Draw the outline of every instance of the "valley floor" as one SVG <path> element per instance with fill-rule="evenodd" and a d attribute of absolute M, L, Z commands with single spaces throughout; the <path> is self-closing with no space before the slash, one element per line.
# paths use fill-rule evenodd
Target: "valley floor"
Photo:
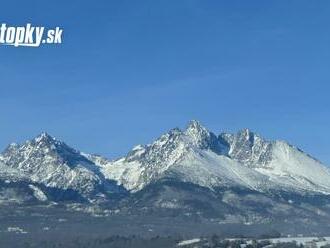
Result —
<path fill-rule="evenodd" d="M 182 241 L 196 239 L 202 237 L 216 237 L 221 240 L 238 237 L 240 239 L 246 237 L 262 239 L 267 238 L 276 238 L 289 235 L 296 236 L 330 236 L 330 228 L 323 226 L 303 225 L 299 223 L 245 224 L 223 224 L 211 219 L 206 219 L 194 217 L 186 218 L 178 216 L 159 217 L 150 215 L 143 216 L 114 214 L 106 215 L 100 215 L 92 211 L 88 212 L 67 210 L 67 206 L 55 205 L 23 206 L 0 206 L 0 247 L 46 247 L 125 247 L 175 247 Z"/>

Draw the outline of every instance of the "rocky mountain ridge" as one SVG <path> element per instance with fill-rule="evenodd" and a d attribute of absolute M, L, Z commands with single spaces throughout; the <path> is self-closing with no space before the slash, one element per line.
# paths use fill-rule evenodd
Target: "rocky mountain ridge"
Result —
<path fill-rule="evenodd" d="M 247 129 L 242 130 L 235 134 L 222 133 L 217 135 L 209 131 L 197 121 L 191 121 L 185 130 L 173 129 L 161 136 L 149 145 L 139 145 L 135 147 L 125 156 L 117 160 L 112 161 L 100 156 L 82 153 L 45 133 L 20 145 L 12 143 L 0 156 L 0 179 L 4 181 L 11 181 L 30 183 L 30 188 L 42 192 L 42 188 L 74 192 L 83 198 L 92 201 L 110 198 L 117 193 L 133 194 L 140 191 L 149 186 L 165 179 L 184 183 L 188 183 L 211 190 L 237 188 L 254 191 L 265 194 L 278 191 L 292 192 L 300 194 L 330 194 L 330 172 L 327 167 L 295 147 L 283 141 L 268 141 Z"/>

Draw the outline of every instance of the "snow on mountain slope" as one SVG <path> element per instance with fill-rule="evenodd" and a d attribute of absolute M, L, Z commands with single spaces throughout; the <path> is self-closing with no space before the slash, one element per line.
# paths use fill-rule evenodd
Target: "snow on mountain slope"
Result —
<path fill-rule="evenodd" d="M 32 189 L 34 197 L 40 201 L 47 201 L 48 199 L 44 192 L 42 190 L 35 186 L 31 184 L 29 185 L 30 189 Z"/>
<path fill-rule="evenodd" d="M 28 180 L 28 176 L 23 173 L 22 173 L 18 170 L 17 169 L 6 166 L 2 161 L 3 158 L 0 157 L 0 180 L 7 181 L 13 181 L 24 180 Z"/>
<path fill-rule="evenodd" d="M 280 190 L 304 192 L 311 191 L 330 194 L 330 178 L 329 169 L 298 149 L 283 142 L 268 142 L 256 134 L 246 129 L 234 134 L 222 134 L 217 137 L 212 133 L 208 131 L 196 121 L 192 121 L 185 131 L 174 129 L 163 135 L 152 144 L 145 146 L 138 145 L 127 156 L 115 161 L 109 161 L 98 158 L 91 159 L 100 167 L 106 178 L 114 180 L 127 189 L 134 192 L 140 190 L 150 183 L 166 177 L 171 177 L 184 182 L 188 182 L 211 188 L 220 187 L 243 187 L 263 192 L 271 190 Z"/>
<path fill-rule="evenodd" d="M 30 179 L 28 175 L 25 174 L 14 168 L 11 168 L 3 164 L 2 161 L 3 158 L 0 155 L 0 204 L 5 203 L 11 202 L 20 203 L 33 200 L 46 201 L 47 197 L 42 190 L 35 185 L 31 184 L 28 185 L 28 183 L 34 183 Z"/>
<path fill-rule="evenodd" d="M 61 142 L 44 133 L 36 138 L 21 145 L 12 144 L 0 156 L 0 179 L 5 179 L 35 183 L 54 188 L 75 190 L 85 197 L 105 192 L 120 192 L 120 185 L 132 192 L 137 192 L 152 183 L 165 178 L 196 184 L 213 190 L 219 187 L 225 188 L 236 187 L 244 188 L 261 192 L 277 191 L 314 192 L 330 194 L 330 173 L 327 167 L 298 149 L 282 141 L 271 142 L 246 129 L 234 134 L 223 133 L 218 136 L 204 128 L 198 121 L 192 121 L 184 131 L 176 128 L 166 133 L 150 144 L 136 146 L 124 157 L 114 161 L 110 161 L 100 156 L 81 153 Z M 40 199 L 45 199 L 37 189 L 31 188 Z M 111 181 L 115 181 L 116 185 Z"/>
<path fill-rule="evenodd" d="M 294 180 L 295 183 L 301 187 L 309 190 L 318 191 L 326 193 L 330 192 L 330 170 L 318 161 L 309 156 L 298 149 L 282 141 L 277 141 L 272 144 L 272 148 L 271 152 L 272 156 L 272 160 L 268 162 L 267 167 L 263 168 L 257 168 L 258 171 L 264 174 L 269 176 L 275 180 L 280 180 L 286 178 L 289 180 Z"/>
<path fill-rule="evenodd" d="M 223 133 L 219 135 L 219 139 L 228 144 L 228 156 L 238 161 L 247 166 L 252 168 L 259 167 L 265 167 L 271 159 L 271 148 L 272 144 L 264 139 L 260 136 L 252 132 L 248 129 L 244 129 L 235 134 L 229 134 Z"/>
<path fill-rule="evenodd" d="M 69 189 L 74 190 L 86 196 L 91 194 L 104 184 L 103 175 L 94 164 L 83 156 L 81 156 L 79 152 L 71 148 L 64 143 L 59 141 L 47 134 L 44 133 L 36 138 L 21 145 L 13 144 L 8 147 L 4 152 L 1 159 L 4 165 L 0 175 L 4 175 L 9 174 L 20 179 L 24 175 L 33 182 L 39 183 L 52 188 L 57 188 L 65 190 Z"/>
<path fill-rule="evenodd" d="M 141 189 L 150 183 L 165 176 L 169 169 L 180 161 L 185 158 L 188 153 L 192 152 L 196 152 L 204 150 L 209 150 L 216 154 L 221 154 L 223 146 L 214 134 L 208 131 L 197 122 L 193 120 L 184 132 L 177 128 L 171 130 L 149 145 L 145 146 L 137 146 L 125 157 L 113 162 L 98 163 L 97 159 L 92 160 L 101 167 L 101 170 L 107 178 L 115 180 L 129 190 L 136 191 Z"/>
<path fill-rule="evenodd" d="M 328 193 L 330 192 L 330 169 L 299 149 L 283 141 L 275 141 L 273 142 L 267 141 L 257 134 L 254 133 L 247 129 L 245 129 L 235 134 L 222 134 L 218 137 L 224 140 L 229 146 L 228 156 L 244 165 L 270 177 L 270 180 L 283 188 L 305 190 Z"/>
<path fill-rule="evenodd" d="M 218 155 L 211 151 L 203 150 L 198 153 L 192 152 L 187 153 L 184 159 L 180 160 L 177 164 L 173 165 L 166 173 L 166 175 L 172 174 L 176 175 L 182 182 L 190 182 L 202 186 L 210 188 L 221 187 L 229 188 L 232 187 L 242 187 L 257 190 L 265 188 L 269 183 L 269 177 L 250 169 L 235 161 L 223 155 Z"/>

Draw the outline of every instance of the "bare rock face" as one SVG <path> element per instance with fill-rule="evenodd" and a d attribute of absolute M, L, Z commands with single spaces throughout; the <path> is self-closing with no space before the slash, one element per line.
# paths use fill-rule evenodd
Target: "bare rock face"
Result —
<path fill-rule="evenodd" d="M 248 129 L 244 129 L 235 134 L 228 134 L 224 133 L 220 134 L 219 139 L 224 140 L 228 144 L 229 148 L 228 155 L 232 158 L 250 167 L 259 167 L 266 166 L 271 159 L 272 143 L 265 140 L 261 137 Z"/>

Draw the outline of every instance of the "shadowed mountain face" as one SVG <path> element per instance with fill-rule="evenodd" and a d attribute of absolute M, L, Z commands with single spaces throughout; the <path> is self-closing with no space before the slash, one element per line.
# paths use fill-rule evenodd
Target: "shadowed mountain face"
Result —
<path fill-rule="evenodd" d="M 202 215 L 209 218 L 218 218 L 226 222 L 257 222 L 283 216 L 307 216 L 314 219 L 329 217 L 330 172 L 328 168 L 300 150 L 282 141 L 268 141 L 247 129 L 231 134 L 224 133 L 217 135 L 209 131 L 197 121 L 192 121 L 185 130 L 174 128 L 148 145 L 137 145 L 124 157 L 113 161 L 99 156 L 82 153 L 45 133 L 32 140 L 20 145 L 12 144 L 0 155 L 0 203 L 13 202 L 21 204 L 55 201 L 60 202 L 75 202 L 99 204 L 108 208 L 116 208 L 128 213 L 139 213 L 144 212 L 185 216 L 194 215 Z"/>

